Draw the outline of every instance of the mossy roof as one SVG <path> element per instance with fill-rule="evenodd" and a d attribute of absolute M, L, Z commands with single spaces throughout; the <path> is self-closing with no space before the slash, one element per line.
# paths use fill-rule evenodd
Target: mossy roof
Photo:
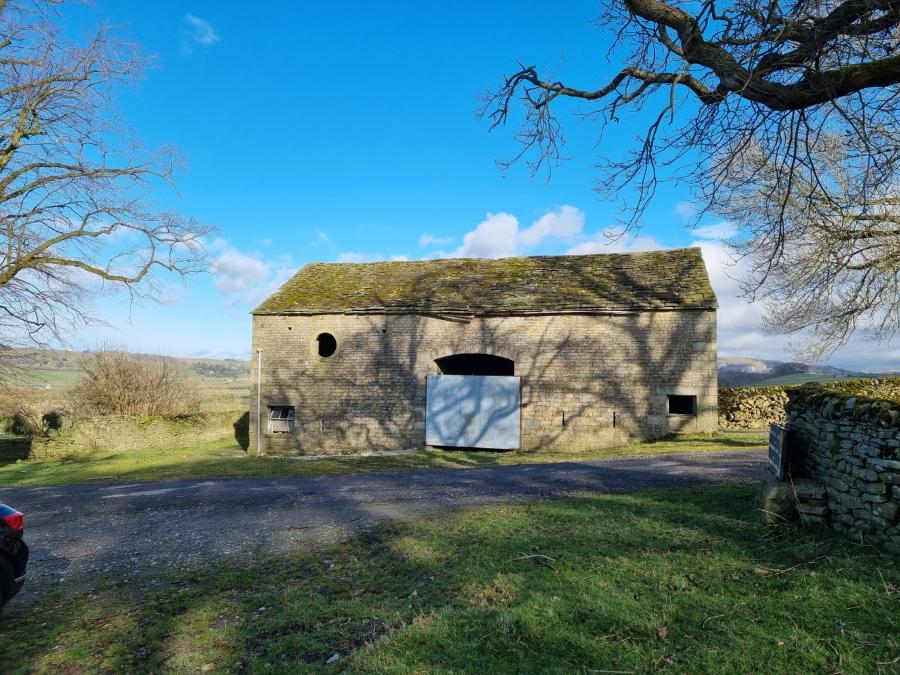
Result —
<path fill-rule="evenodd" d="M 254 314 L 390 313 L 495 314 L 582 312 L 716 308 L 716 301 L 699 248 L 619 254 L 520 257 L 500 259 L 449 259 L 363 263 L 313 263 L 302 268 L 276 292 L 254 310 Z"/>

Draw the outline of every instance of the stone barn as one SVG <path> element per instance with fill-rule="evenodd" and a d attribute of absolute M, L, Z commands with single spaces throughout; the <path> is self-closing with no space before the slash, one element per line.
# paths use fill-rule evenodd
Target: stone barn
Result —
<path fill-rule="evenodd" d="M 253 360 L 250 423 L 250 453 L 288 455 L 393 450 L 423 446 L 537 450 L 590 448 L 684 432 L 714 432 L 717 428 L 716 301 L 699 249 L 687 249 L 621 254 L 385 262 L 362 264 L 327 263 L 306 265 L 253 312 Z"/>

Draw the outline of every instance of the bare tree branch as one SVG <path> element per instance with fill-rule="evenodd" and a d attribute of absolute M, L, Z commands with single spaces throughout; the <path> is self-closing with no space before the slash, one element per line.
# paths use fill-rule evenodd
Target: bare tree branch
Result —
<path fill-rule="evenodd" d="M 104 25 L 82 44 L 69 41 L 54 22 L 57 17 L 43 1 L 23 2 L 0 5 L 0 341 L 7 343 L 65 341 L 74 330 L 95 320 L 89 312 L 90 298 L 122 288 L 134 299 L 158 297 L 161 282 L 206 269 L 203 238 L 209 231 L 191 219 L 155 209 L 150 198 L 159 187 L 170 184 L 181 162 L 175 149 L 167 147 L 149 153 L 143 150 L 115 114 L 114 92 L 140 76 L 149 62 L 133 46 L 115 39 Z"/>
<path fill-rule="evenodd" d="M 898 331 L 897 295 L 896 202 L 885 208 L 900 184 L 900 0 L 735 0 L 722 7 L 713 0 L 611 0 L 596 23 L 616 35 L 610 54 L 619 64 L 615 74 L 599 86 L 581 87 L 541 76 L 537 67 L 522 65 L 497 88 L 484 94 L 480 113 L 495 130 L 516 118 L 521 121 L 516 136 L 522 150 L 503 166 L 525 160 L 533 173 L 552 169 L 564 160 L 564 126 L 554 113 L 559 99 L 580 101 L 582 115 L 596 121 L 600 137 L 626 113 L 633 118 L 649 109 L 647 128 L 624 157 L 604 156 L 599 159 L 598 193 L 624 203 L 623 232 L 637 229 L 661 179 L 676 180 L 690 188 L 700 216 L 713 212 L 728 216 L 739 229 L 734 250 L 752 260 L 746 293 L 771 300 L 769 323 L 773 330 L 806 331 L 820 354 L 844 342 L 859 328 L 882 340 Z M 796 298 L 801 296 L 809 312 L 796 312 Z M 796 265 L 801 252 L 813 267 Z M 859 302 L 851 302 L 850 292 L 859 294 Z"/>

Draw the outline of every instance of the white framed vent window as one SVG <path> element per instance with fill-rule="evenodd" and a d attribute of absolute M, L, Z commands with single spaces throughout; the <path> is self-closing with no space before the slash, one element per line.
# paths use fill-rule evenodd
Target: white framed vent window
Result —
<path fill-rule="evenodd" d="M 272 433 L 292 433 L 295 429 L 295 408 L 292 406 L 269 406 L 269 419 L 268 430 Z"/>

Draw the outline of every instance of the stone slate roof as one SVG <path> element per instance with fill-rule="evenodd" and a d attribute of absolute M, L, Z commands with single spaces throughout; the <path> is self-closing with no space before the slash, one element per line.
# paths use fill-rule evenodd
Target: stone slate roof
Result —
<path fill-rule="evenodd" d="M 716 301 L 699 248 L 620 254 L 522 257 L 499 259 L 450 259 L 364 263 L 317 263 L 306 265 L 254 311 L 256 315 L 287 314 L 376 313 L 422 313 L 479 315 L 716 308 Z"/>

